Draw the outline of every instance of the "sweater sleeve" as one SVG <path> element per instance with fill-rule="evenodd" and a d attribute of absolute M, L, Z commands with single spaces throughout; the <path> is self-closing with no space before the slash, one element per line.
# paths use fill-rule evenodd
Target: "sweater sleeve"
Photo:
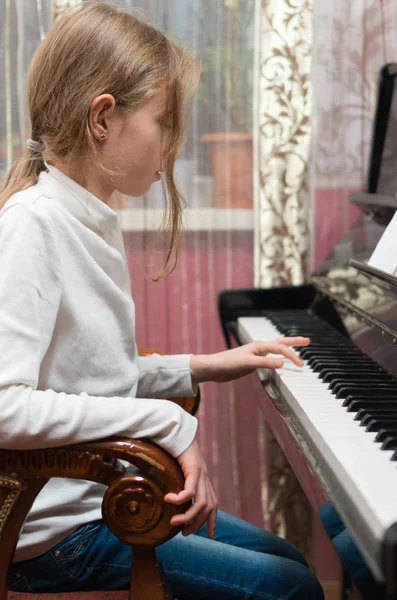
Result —
<path fill-rule="evenodd" d="M 114 435 L 151 439 L 176 457 L 188 447 L 196 436 L 197 420 L 173 403 L 163 400 L 111 397 L 94 397 L 87 394 L 68 394 L 50 389 L 38 390 L 40 366 L 51 342 L 62 295 L 62 285 L 60 279 L 60 257 L 56 238 L 50 219 L 36 210 L 34 205 L 16 203 L 5 207 L 0 215 L 0 447 L 14 449 L 34 449 L 88 441 Z"/>
<path fill-rule="evenodd" d="M 153 354 L 148 356 L 139 357 L 139 377 L 137 393 L 137 397 L 164 397 L 193 396 L 197 394 L 197 386 L 192 385 L 190 366 L 191 355 L 184 354 L 178 355 L 163 355 Z"/>

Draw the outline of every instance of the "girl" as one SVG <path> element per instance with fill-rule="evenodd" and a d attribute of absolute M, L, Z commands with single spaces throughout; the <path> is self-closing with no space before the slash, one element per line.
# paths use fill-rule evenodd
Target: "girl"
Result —
<path fill-rule="evenodd" d="M 182 203 L 173 180 L 173 169 L 185 130 L 184 103 L 197 85 L 198 63 L 153 28 L 122 11 L 100 2 L 86 2 L 62 15 L 36 52 L 28 75 L 28 101 L 32 132 L 25 151 L 13 167 L 0 194 L 0 434 L 2 447 L 33 449 L 87 441 L 114 435 L 151 438 L 178 459 L 187 480 L 183 492 L 166 496 L 166 502 L 180 504 L 191 498 L 195 501 L 186 513 L 173 517 L 172 525 L 184 527 L 183 533 L 158 548 L 158 557 L 179 600 L 242 598 L 321 599 L 322 590 L 295 548 L 267 532 L 224 514 L 219 515 L 215 534 L 217 503 L 195 438 L 197 421 L 178 406 L 160 398 L 193 395 L 195 385 L 204 381 L 225 381 L 248 374 L 258 367 L 281 368 L 283 359 L 265 356 L 271 352 L 302 364 L 290 347 L 309 343 L 305 338 L 282 339 L 272 343 L 258 343 L 213 355 L 138 358 L 134 336 L 134 308 L 121 233 L 116 212 L 108 204 L 114 191 L 133 196 L 142 196 L 163 171 L 170 199 L 169 220 L 171 233 L 164 268 L 165 273 L 178 239 Z M 86 481 L 53 479 L 38 497 L 26 521 L 9 574 L 9 587 L 14 590 L 41 592 L 104 589 L 129 589 L 131 551 L 114 537 L 101 521 L 102 486 Z"/>

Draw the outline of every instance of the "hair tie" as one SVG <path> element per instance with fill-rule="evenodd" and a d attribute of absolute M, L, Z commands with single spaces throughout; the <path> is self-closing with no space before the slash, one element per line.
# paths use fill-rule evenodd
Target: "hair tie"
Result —
<path fill-rule="evenodd" d="M 26 144 L 27 149 L 35 153 L 41 153 L 43 150 L 43 146 L 41 143 L 30 138 L 28 138 Z"/>

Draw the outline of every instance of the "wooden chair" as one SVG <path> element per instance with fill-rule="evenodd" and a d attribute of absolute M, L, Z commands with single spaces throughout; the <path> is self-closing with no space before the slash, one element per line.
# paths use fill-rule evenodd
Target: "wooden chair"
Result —
<path fill-rule="evenodd" d="M 37 495 L 51 477 L 61 477 L 90 480 L 107 486 L 102 505 L 103 518 L 110 530 L 122 541 L 131 546 L 133 555 L 130 592 L 89 592 L 83 595 L 95 600 L 172 600 L 173 596 L 162 576 L 156 561 L 155 547 L 175 536 L 180 529 L 170 526 L 171 516 L 187 511 L 188 505 L 178 507 L 165 503 L 163 499 L 168 492 L 180 492 L 184 486 L 184 478 L 179 465 L 169 454 L 150 441 L 114 437 L 92 442 L 48 449 L 30 450 L 0 450 L 0 600 L 28 600 L 30 595 L 26 593 L 7 592 L 7 574 L 23 523 Z M 35 600 L 63 599 L 82 598 L 82 593 L 33 594 Z M 172 399 L 193 415 L 196 411 L 200 402 L 199 394 L 193 398 Z M 124 460 L 139 468 L 139 474 L 127 474 L 120 460 Z M 151 351 L 140 351 L 141 356 Z"/>

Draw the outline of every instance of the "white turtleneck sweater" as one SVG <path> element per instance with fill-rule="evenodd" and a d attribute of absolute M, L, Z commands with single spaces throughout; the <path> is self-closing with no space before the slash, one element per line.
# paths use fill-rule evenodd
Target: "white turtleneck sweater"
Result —
<path fill-rule="evenodd" d="M 138 357 L 135 339 L 135 315 L 122 236 L 116 212 L 53 166 L 47 165 L 48 171 L 42 172 L 37 184 L 11 197 L 0 213 L 0 447 L 10 449 L 46 448 L 98 439 L 113 435 L 150 438 L 176 457 L 190 445 L 196 433 L 197 421 L 177 405 L 161 398 L 193 394 L 190 371 L 190 355 Z M 38 496 L 24 525 L 15 556 L 16 561 L 25 560 L 44 553 L 81 524 L 100 518 L 104 486 L 90 482 L 57 478 L 50 481 Z"/>

